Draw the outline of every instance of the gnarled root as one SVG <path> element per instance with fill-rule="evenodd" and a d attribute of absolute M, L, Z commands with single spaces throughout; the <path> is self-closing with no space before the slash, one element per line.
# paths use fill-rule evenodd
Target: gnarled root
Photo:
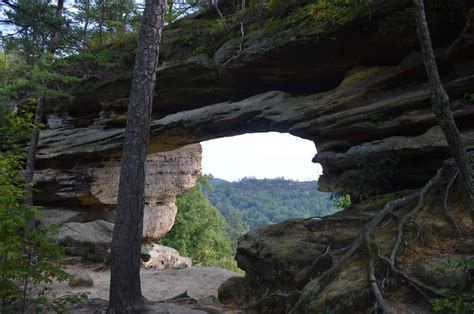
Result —
<path fill-rule="evenodd" d="M 368 268 L 369 278 L 372 290 L 377 303 L 376 307 L 380 309 L 385 313 L 393 313 L 384 300 L 382 291 L 375 275 L 375 258 L 377 257 L 389 265 L 391 271 L 405 279 L 410 285 L 427 298 L 426 291 L 433 295 L 442 296 L 433 288 L 414 278 L 412 278 L 398 269 L 395 265 L 396 256 L 404 235 L 403 231 L 406 224 L 409 219 L 414 219 L 417 213 L 423 208 L 426 196 L 432 187 L 439 182 L 442 176 L 443 167 L 437 171 L 437 173 L 433 178 L 429 180 L 421 190 L 389 202 L 366 224 L 354 240 L 351 245 L 330 269 L 321 274 L 318 278 L 318 288 L 315 294 L 318 295 L 335 279 L 338 273 L 360 248 L 365 243 L 369 255 Z M 370 237 L 373 230 L 382 223 L 385 217 L 389 215 L 399 220 L 395 241 L 390 252 L 389 257 L 382 256 L 374 252 L 372 247 L 377 244 Z M 403 214 L 394 212 L 398 209 L 409 204 L 416 199 L 417 201 L 416 205 L 409 211 Z M 298 310 L 305 300 L 301 297 L 289 313 L 293 313 Z M 449 191 L 455 179 L 452 179 L 447 190 Z M 329 253 L 325 252 L 323 255 Z"/>

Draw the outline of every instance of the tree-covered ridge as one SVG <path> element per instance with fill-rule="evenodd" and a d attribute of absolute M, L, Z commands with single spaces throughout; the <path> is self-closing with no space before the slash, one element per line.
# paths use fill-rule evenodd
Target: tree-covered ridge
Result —
<path fill-rule="evenodd" d="M 202 191 L 210 187 L 207 176 L 200 176 L 196 186 L 177 197 L 176 205 L 178 210 L 173 228 L 170 233 L 163 238 L 159 240 L 160 244 L 172 247 L 176 249 L 183 255 L 192 257 L 194 264 L 205 266 L 216 266 L 226 268 L 232 270 L 237 270 L 236 264 L 233 258 L 235 252 L 235 248 L 229 236 L 233 234 L 232 231 L 238 232 L 237 236 L 241 235 L 247 230 L 237 230 L 228 226 L 224 218 L 217 208 L 212 206 Z"/>
<path fill-rule="evenodd" d="M 228 220 L 230 216 L 240 215 L 243 221 L 251 229 L 261 225 L 273 223 L 278 223 L 288 219 L 316 216 L 324 216 L 337 211 L 331 201 L 331 194 L 317 191 L 317 181 L 312 181 L 300 182 L 281 178 L 271 179 L 267 179 L 245 178 L 236 182 L 230 182 L 220 179 L 214 178 L 209 181 L 213 185 L 213 189 L 203 189 L 212 205 L 219 209 Z"/>

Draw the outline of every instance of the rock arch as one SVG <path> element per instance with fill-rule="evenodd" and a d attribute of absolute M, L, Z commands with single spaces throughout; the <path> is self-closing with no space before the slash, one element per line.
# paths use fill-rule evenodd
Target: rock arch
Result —
<path fill-rule="evenodd" d="M 318 187 L 324 191 L 341 191 L 353 184 L 354 179 L 363 175 L 359 166 L 361 158 L 376 159 L 387 154 L 396 158 L 390 189 L 396 190 L 421 186 L 434 172 L 449 154 L 445 140 L 432 113 L 422 60 L 416 52 L 417 39 L 409 8 L 410 1 L 388 0 L 372 9 L 370 17 L 363 13 L 344 25 L 319 32 L 298 20 L 288 29 L 261 29 L 247 35 L 243 51 L 238 58 L 231 59 L 241 38 L 230 39 L 211 53 L 201 54 L 193 53 L 201 41 L 194 42 L 192 47 L 180 44 L 178 34 L 198 28 L 210 21 L 200 18 L 184 21 L 164 30 L 163 63 L 159 69 L 156 102 L 150 146 L 150 165 L 168 165 L 176 171 L 174 183 L 185 188 L 193 183 L 192 176 L 199 172 L 200 148 L 196 143 L 210 139 L 253 132 L 286 132 L 315 142 L 319 153 L 313 160 L 322 164 L 324 172 Z M 52 100 L 48 117 L 48 129 L 42 132 L 38 154 L 38 170 L 36 174 L 39 190 L 35 197 L 36 203 L 48 206 L 77 206 L 83 208 L 105 209 L 113 208 L 113 197 L 101 198 L 105 191 L 97 192 L 97 186 L 109 188 L 115 184 L 117 165 L 123 140 L 123 130 L 130 79 L 127 70 L 131 64 L 124 64 L 122 76 L 100 79 L 92 77 L 74 91 L 75 101 L 71 103 L 61 99 Z M 472 65 L 472 27 L 465 26 L 466 16 L 473 24 L 474 14 L 467 15 L 465 1 L 437 0 L 428 8 L 434 42 L 438 49 L 438 60 L 455 116 L 469 146 L 474 146 L 474 108 L 463 98 L 466 91 L 474 90 L 474 69 Z M 150 204 L 171 204 L 172 197 L 156 198 L 163 189 L 150 183 Z M 209 34 L 209 40 L 223 40 L 219 34 Z M 179 176 L 189 172 L 187 179 Z"/>

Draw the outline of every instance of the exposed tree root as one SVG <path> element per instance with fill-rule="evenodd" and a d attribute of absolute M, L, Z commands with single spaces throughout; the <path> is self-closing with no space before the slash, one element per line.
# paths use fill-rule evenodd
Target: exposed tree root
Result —
<path fill-rule="evenodd" d="M 391 271 L 402 277 L 405 280 L 422 295 L 427 298 L 428 298 L 427 294 L 423 291 L 427 291 L 429 292 L 433 295 L 440 297 L 445 297 L 445 295 L 441 294 L 434 288 L 426 284 L 425 284 L 419 280 L 412 277 L 406 274 L 400 270 L 395 266 L 394 262 L 389 259 L 389 258 L 379 255 L 377 256 L 389 266 Z"/>
<path fill-rule="evenodd" d="M 419 193 L 413 193 L 390 202 L 386 204 L 382 210 L 377 213 L 369 223 L 367 223 L 353 242 L 351 246 L 343 256 L 337 260 L 337 261 L 330 269 L 325 272 L 318 278 L 319 286 L 315 294 L 320 294 L 334 279 L 339 271 L 361 246 L 365 238 L 383 219 L 388 214 L 395 209 L 408 204 L 418 197 Z M 304 301 L 301 298 L 291 310 L 290 313 L 294 313 Z"/>
<path fill-rule="evenodd" d="M 460 237 L 462 237 L 462 232 L 460 227 L 456 219 L 452 213 L 449 210 L 448 202 L 449 198 L 450 192 L 455 182 L 459 175 L 459 170 L 456 170 L 456 171 L 450 180 L 446 187 L 445 193 L 444 196 L 444 213 L 449 220 L 449 221 L 455 229 Z"/>
<path fill-rule="evenodd" d="M 294 298 L 298 296 L 298 295 L 302 292 L 298 290 L 288 293 L 280 291 L 276 291 L 272 293 L 268 294 L 266 294 L 254 302 L 251 303 L 242 308 L 244 310 L 252 309 L 266 301 L 266 300 L 277 297 L 285 300 L 285 304 L 289 305 L 293 302 L 288 302 L 290 298 Z"/>
<path fill-rule="evenodd" d="M 393 246 L 389 257 L 391 261 L 395 262 L 395 258 L 403 237 L 403 230 L 406 223 L 410 218 L 414 217 L 419 210 L 424 206 L 425 197 L 427 193 L 434 185 L 436 183 L 440 180 L 443 167 L 437 171 L 436 176 L 429 180 L 427 184 L 423 187 L 419 194 L 418 201 L 417 205 L 409 212 L 401 217 L 399 222 L 397 236 L 396 240 Z"/>
<path fill-rule="evenodd" d="M 383 313 L 387 313 L 389 314 L 394 313 L 386 304 L 381 290 L 379 284 L 375 275 L 375 271 L 374 260 L 375 254 L 373 253 L 372 246 L 374 243 L 370 238 L 370 234 L 366 234 L 364 241 L 366 245 L 369 256 L 368 271 L 372 290 L 377 303 L 377 307 L 382 310 Z"/>
<path fill-rule="evenodd" d="M 422 189 L 416 192 L 397 199 L 388 203 L 364 226 L 345 253 L 341 256 L 331 268 L 323 273 L 317 278 L 318 284 L 316 295 L 320 294 L 335 278 L 340 270 L 353 256 L 361 247 L 364 243 L 369 254 L 368 268 L 369 278 L 372 290 L 377 303 L 375 310 L 378 308 L 385 313 L 395 313 L 387 305 L 375 274 L 375 258 L 377 257 L 388 264 L 391 271 L 401 277 L 422 295 L 427 298 L 429 298 L 426 292 L 436 296 L 444 297 L 433 288 L 399 270 L 395 265 L 396 256 L 404 236 L 404 228 L 408 220 L 414 219 L 416 215 L 424 206 L 426 196 L 432 187 L 439 182 L 442 176 L 443 167 L 437 171 L 436 175 L 426 183 Z M 388 257 L 380 256 L 378 252 L 374 253 L 373 246 L 378 249 L 375 242 L 370 237 L 373 229 L 380 225 L 384 218 L 389 215 L 392 216 L 390 220 L 394 217 L 399 220 L 395 241 Z M 396 213 L 395 210 L 410 203 L 417 199 L 417 203 L 412 209 L 404 214 Z M 301 297 L 289 313 L 293 313 L 298 310 L 301 305 L 305 300 Z M 329 246 L 325 252 L 316 258 L 312 265 L 329 253 Z M 455 179 L 451 179 L 447 189 L 448 193 Z M 421 227 L 418 225 L 417 239 L 421 231 Z"/>

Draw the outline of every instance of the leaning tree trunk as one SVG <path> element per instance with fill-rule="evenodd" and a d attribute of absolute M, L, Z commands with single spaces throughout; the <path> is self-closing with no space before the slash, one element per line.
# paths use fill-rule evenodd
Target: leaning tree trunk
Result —
<path fill-rule="evenodd" d="M 25 189 L 24 187 L 25 195 L 25 205 L 33 205 L 32 189 L 33 185 L 33 180 L 38 143 L 39 139 L 40 127 L 43 115 L 44 109 L 44 97 L 40 96 L 39 100 L 38 100 L 35 114 L 34 125 L 31 138 L 30 144 L 29 144 L 25 170 L 24 175 L 24 179 Z"/>
<path fill-rule="evenodd" d="M 451 153 L 454 158 L 463 180 L 468 199 L 471 217 L 471 231 L 474 230 L 474 177 L 472 167 L 469 160 L 468 155 L 462 141 L 461 136 L 449 107 L 450 101 L 448 96 L 442 85 L 439 74 L 431 41 L 425 14 L 424 4 L 423 0 L 413 0 L 415 5 L 415 13 L 416 25 L 425 65 L 426 70 L 431 90 L 431 95 L 432 109 L 447 140 Z"/>
<path fill-rule="evenodd" d="M 109 312 L 128 312 L 139 311 L 145 307 L 144 299 L 141 292 L 140 271 L 140 251 L 142 240 L 144 201 L 145 165 L 149 135 L 151 115 L 156 79 L 161 32 L 164 22 L 166 7 L 166 0 L 147 0 L 142 20 L 128 109 L 128 115 L 125 133 L 125 140 L 122 157 L 115 225 L 113 235 L 111 257 L 111 280 L 110 285 Z"/>
<path fill-rule="evenodd" d="M 34 126 L 28 151 L 24 176 L 25 204 L 28 205 L 33 205 L 33 198 L 32 194 L 33 190 L 33 182 L 36 158 L 41 122 L 43 118 L 45 106 L 45 99 L 44 95 L 41 95 L 37 103 L 34 121 Z M 52 31 L 48 48 L 48 53 L 54 54 L 57 48 L 56 37 L 61 28 L 61 21 L 64 4 L 64 0 L 58 0 L 57 3 L 55 16 L 57 20 L 57 24 Z M 33 223 L 30 218 L 28 225 Z"/>

